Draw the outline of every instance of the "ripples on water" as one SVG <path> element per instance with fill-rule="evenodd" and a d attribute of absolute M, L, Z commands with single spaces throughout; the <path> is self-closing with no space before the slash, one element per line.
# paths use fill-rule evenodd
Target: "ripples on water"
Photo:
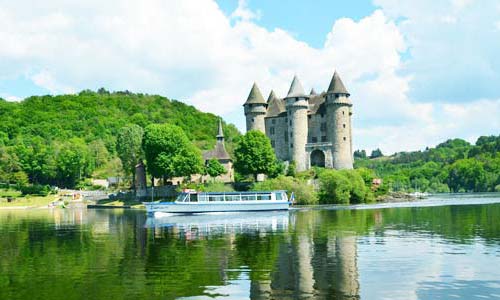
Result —
<path fill-rule="evenodd" d="M 500 299 L 500 195 L 485 195 L 436 198 L 416 203 L 364 207 L 356 206 L 348 208 L 327 207 L 285 212 L 211 214 L 196 216 L 173 216 L 162 218 L 147 218 L 143 212 L 98 210 L 60 210 L 0 211 L 0 299 L 277 299 Z"/>

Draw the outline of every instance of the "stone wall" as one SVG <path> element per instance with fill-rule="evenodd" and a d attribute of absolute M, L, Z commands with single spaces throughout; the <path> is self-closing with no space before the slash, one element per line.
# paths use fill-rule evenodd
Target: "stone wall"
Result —
<path fill-rule="evenodd" d="M 283 161 L 287 161 L 290 159 L 288 143 L 289 142 L 288 131 L 287 119 L 286 115 L 281 117 L 276 117 L 266 118 L 266 134 L 270 139 L 275 152 L 278 159 Z"/>

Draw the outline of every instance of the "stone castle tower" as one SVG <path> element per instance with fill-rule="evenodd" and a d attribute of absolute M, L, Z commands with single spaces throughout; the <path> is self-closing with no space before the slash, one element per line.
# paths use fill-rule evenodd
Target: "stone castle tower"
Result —
<path fill-rule="evenodd" d="M 294 161 L 299 172 L 314 166 L 339 169 L 353 169 L 352 132 L 351 120 L 352 112 L 352 104 L 349 93 L 345 87 L 337 72 L 335 71 L 327 91 L 317 94 L 313 89 L 310 93 L 306 94 L 297 76 L 294 77 L 287 95 L 283 98 L 278 98 L 272 90 L 267 101 L 263 98 L 258 86 L 254 83 L 247 100 L 244 105 L 244 109 L 246 118 L 247 130 L 258 130 L 266 134 L 270 139 L 278 159 L 285 161 Z"/>

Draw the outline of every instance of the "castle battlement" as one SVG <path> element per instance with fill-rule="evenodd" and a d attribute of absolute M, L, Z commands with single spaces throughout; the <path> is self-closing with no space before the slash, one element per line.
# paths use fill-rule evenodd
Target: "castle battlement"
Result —
<path fill-rule="evenodd" d="M 306 170 L 313 166 L 341 169 L 353 169 L 352 144 L 352 104 L 349 93 L 345 87 L 337 72 L 335 72 L 331 80 L 327 91 L 317 94 L 313 88 L 309 94 L 305 93 L 301 83 L 296 75 L 293 79 L 289 91 L 285 97 L 279 98 L 274 91 L 270 92 L 268 99 L 264 100 L 258 86 L 254 83 L 247 99 L 244 105 L 246 118 L 247 130 L 258 130 L 266 134 L 270 139 L 278 159 L 285 161 L 295 161 L 298 171 Z"/>

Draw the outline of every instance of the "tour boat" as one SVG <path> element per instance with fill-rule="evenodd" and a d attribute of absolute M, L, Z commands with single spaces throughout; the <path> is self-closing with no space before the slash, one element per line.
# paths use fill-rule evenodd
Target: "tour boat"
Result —
<path fill-rule="evenodd" d="M 188 214 L 197 213 L 220 212 L 249 211 L 287 210 L 294 198 L 293 192 L 289 202 L 286 191 L 282 190 L 272 191 L 246 192 L 199 192 L 192 190 L 184 190 L 176 199 L 174 202 L 143 202 L 147 210 L 148 214 L 163 213 L 175 213 Z"/>

